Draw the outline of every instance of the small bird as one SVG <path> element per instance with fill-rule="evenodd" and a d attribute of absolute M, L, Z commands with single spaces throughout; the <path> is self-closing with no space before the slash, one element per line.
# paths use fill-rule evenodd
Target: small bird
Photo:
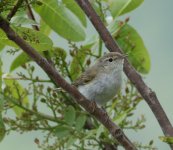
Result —
<path fill-rule="evenodd" d="M 73 84 L 73 85 L 77 87 L 80 92 L 81 93 L 88 99 L 92 101 L 94 101 L 100 106 L 106 105 L 104 104 L 111 99 L 116 95 L 119 90 L 121 86 L 122 81 L 122 77 L 123 67 L 125 55 L 115 52 L 111 52 L 104 55 L 104 56 L 98 59 L 96 63 L 85 71 Z"/>

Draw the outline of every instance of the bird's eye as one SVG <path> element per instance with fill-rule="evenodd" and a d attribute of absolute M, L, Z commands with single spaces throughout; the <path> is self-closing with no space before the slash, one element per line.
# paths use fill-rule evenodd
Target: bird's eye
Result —
<path fill-rule="evenodd" d="M 111 58 L 109 58 L 109 62 L 112 62 L 114 60 Z"/>

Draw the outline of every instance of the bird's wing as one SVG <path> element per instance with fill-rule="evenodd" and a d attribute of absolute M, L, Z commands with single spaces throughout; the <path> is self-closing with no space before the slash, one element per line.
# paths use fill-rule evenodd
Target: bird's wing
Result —
<path fill-rule="evenodd" d="M 77 87 L 81 85 L 84 85 L 88 83 L 93 80 L 96 76 L 97 72 L 97 68 L 94 66 L 88 69 L 83 73 L 81 75 L 78 79 L 73 82 L 75 83 L 72 83 L 73 85 Z"/>

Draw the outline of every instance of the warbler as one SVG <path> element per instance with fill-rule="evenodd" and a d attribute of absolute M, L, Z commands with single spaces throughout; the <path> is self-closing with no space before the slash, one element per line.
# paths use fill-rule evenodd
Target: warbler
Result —
<path fill-rule="evenodd" d="M 81 76 L 72 84 L 77 87 L 80 92 L 81 93 L 88 99 L 92 101 L 95 101 L 98 105 L 102 106 L 105 105 L 106 102 L 110 100 L 116 95 L 120 88 L 122 83 L 122 74 L 123 70 L 124 58 L 127 56 L 116 52 L 111 52 L 106 54 L 105 55 L 97 60 L 95 64 L 90 67 L 83 73 L 82 72 Z"/>

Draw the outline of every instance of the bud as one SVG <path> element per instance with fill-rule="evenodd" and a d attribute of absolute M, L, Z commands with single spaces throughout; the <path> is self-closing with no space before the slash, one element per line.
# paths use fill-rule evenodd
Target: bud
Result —
<path fill-rule="evenodd" d="M 34 142 L 38 145 L 40 144 L 40 142 L 38 138 L 35 138 Z"/>
<path fill-rule="evenodd" d="M 45 101 L 47 100 L 43 98 L 42 97 L 40 101 L 43 103 L 47 102 Z"/>
<path fill-rule="evenodd" d="M 127 17 L 125 20 L 126 23 L 129 22 L 130 18 L 131 17 Z"/>
<path fill-rule="evenodd" d="M 48 86 L 47 90 L 50 94 L 51 91 L 51 88 L 49 87 Z"/>
<path fill-rule="evenodd" d="M 91 60 L 89 59 L 87 59 L 86 64 L 89 66 L 91 62 Z"/>

